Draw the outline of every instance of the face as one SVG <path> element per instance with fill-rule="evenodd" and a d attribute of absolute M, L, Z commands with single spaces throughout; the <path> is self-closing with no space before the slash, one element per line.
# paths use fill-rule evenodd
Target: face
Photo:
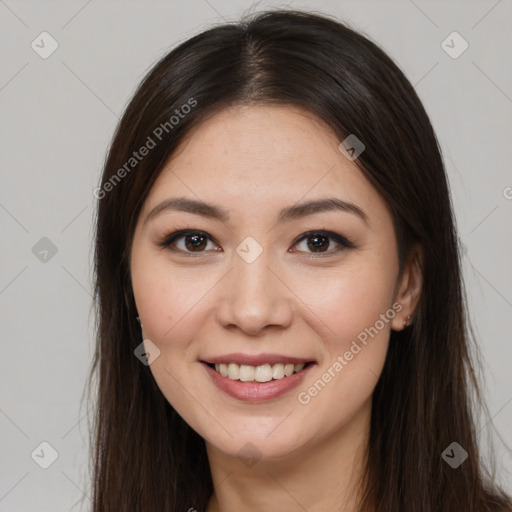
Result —
<path fill-rule="evenodd" d="M 164 396 L 190 426 L 218 451 L 235 457 L 250 444 L 257 447 L 258 457 L 277 458 L 302 451 L 334 437 L 366 410 L 384 363 L 391 329 L 402 329 L 404 318 L 411 312 L 406 271 L 399 279 L 398 256 L 392 217 L 385 203 L 355 164 L 337 149 L 341 141 L 317 118 L 300 109 L 263 105 L 226 108 L 194 130 L 161 172 L 144 204 L 134 236 L 131 254 L 132 285 L 147 350 L 158 355 L 149 367 Z"/>

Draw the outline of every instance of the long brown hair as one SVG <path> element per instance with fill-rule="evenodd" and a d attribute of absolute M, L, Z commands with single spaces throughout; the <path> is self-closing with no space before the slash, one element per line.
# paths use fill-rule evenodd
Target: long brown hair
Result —
<path fill-rule="evenodd" d="M 366 146 L 356 163 L 392 209 L 402 263 L 413 243 L 419 243 L 423 250 L 423 289 L 412 327 L 400 332 L 392 332 L 386 363 L 374 392 L 366 475 L 360 509 L 384 512 L 475 512 L 512 510 L 512 502 L 492 480 L 478 453 L 474 414 L 481 401 L 470 348 L 471 334 L 467 321 L 458 246 L 447 180 L 440 150 L 431 123 L 415 91 L 396 64 L 371 40 L 330 17 L 295 11 L 267 11 L 235 23 L 213 27 L 189 39 L 163 57 L 144 78 L 119 123 L 107 157 L 101 183 L 94 193 L 98 198 L 95 256 L 95 289 L 98 312 L 97 345 L 89 382 L 97 385 L 93 451 L 93 500 L 95 512 L 128 511 L 204 511 L 213 490 L 204 441 L 174 410 L 158 388 L 149 369 L 133 355 L 142 338 L 130 282 L 129 256 L 134 230 L 142 204 L 163 166 L 185 136 L 208 117 L 229 105 L 260 103 L 302 106 L 326 122 L 341 140 L 354 133 Z M 469 454 L 467 460 L 454 470 L 441 455 L 455 441 Z M 135 155 L 144 145 L 149 151 Z"/>

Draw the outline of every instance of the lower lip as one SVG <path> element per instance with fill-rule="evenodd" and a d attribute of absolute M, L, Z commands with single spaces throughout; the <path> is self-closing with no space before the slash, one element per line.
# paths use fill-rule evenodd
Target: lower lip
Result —
<path fill-rule="evenodd" d="M 261 383 L 256 381 L 246 382 L 231 379 L 222 375 L 204 363 L 202 363 L 208 373 L 217 387 L 222 391 L 236 399 L 248 402 L 261 402 L 271 400 L 279 397 L 297 386 L 302 382 L 306 375 L 315 365 L 311 364 L 299 372 L 283 378 Z"/>

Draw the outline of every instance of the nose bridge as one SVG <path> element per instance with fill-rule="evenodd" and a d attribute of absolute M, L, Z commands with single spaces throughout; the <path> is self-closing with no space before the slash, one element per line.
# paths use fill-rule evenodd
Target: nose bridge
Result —
<path fill-rule="evenodd" d="M 285 287 L 270 268 L 271 264 L 270 251 L 259 249 L 255 255 L 256 247 L 250 245 L 250 240 L 248 245 L 240 244 L 233 259 L 233 270 L 230 275 L 219 312 L 219 320 L 225 325 L 235 325 L 246 332 L 256 334 L 268 325 L 276 325 L 285 326 L 290 322 L 292 314 L 291 306 Z M 244 252 L 249 246 L 249 250 Z"/>
<path fill-rule="evenodd" d="M 240 257 L 235 257 L 233 277 L 236 292 L 240 299 L 248 301 L 257 301 L 265 298 L 265 302 L 269 302 L 272 298 L 271 288 L 273 288 L 271 281 L 275 278 L 269 268 L 269 259 L 263 252 L 255 261 L 249 262 Z"/>

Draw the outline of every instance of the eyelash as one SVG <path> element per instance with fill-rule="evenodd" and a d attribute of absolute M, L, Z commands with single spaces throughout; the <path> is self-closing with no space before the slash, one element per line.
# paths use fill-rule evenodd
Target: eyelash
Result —
<path fill-rule="evenodd" d="M 339 247 L 333 250 L 329 250 L 324 252 L 311 253 L 305 258 L 314 259 L 331 256 L 343 250 L 356 248 L 347 238 L 333 232 L 324 230 L 316 230 L 314 231 L 309 231 L 300 236 L 292 245 L 296 245 L 304 240 L 318 236 L 325 237 L 339 244 Z M 191 251 L 185 251 L 181 249 L 172 248 L 172 244 L 178 240 L 188 235 L 199 235 L 205 237 L 210 241 L 216 243 L 214 239 L 204 231 L 189 229 L 180 229 L 165 236 L 157 245 L 163 248 L 176 253 L 180 253 L 189 257 L 199 257 L 203 255 L 205 251 L 198 251 L 195 253 Z"/>

